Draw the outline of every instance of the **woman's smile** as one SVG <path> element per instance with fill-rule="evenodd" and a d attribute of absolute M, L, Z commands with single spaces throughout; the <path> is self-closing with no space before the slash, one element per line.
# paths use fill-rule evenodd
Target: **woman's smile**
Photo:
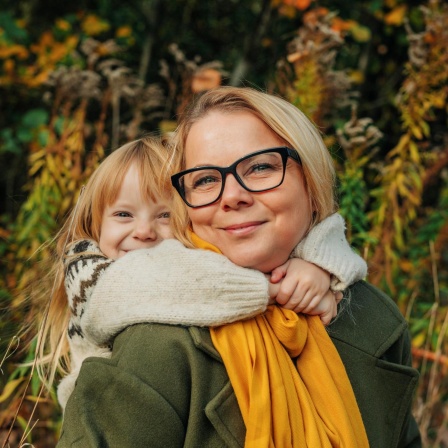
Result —
<path fill-rule="evenodd" d="M 263 225 L 263 221 L 253 221 L 251 222 L 247 222 L 239 224 L 230 225 L 222 228 L 226 231 L 226 232 L 232 235 L 239 236 L 245 236 L 252 233 L 256 231 Z"/>

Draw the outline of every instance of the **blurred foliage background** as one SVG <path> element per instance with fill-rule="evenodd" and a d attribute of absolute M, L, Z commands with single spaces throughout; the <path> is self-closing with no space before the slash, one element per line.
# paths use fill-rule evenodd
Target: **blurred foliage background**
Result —
<path fill-rule="evenodd" d="M 369 263 L 369 281 L 386 291 L 395 300 L 410 324 L 415 366 L 422 372 L 414 409 L 426 447 L 448 447 L 448 364 L 447 347 L 448 305 L 448 132 L 447 128 L 448 62 L 448 6 L 443 0 L 361 0 L 353 3 L 340 0 L 216 0 L 211 3 L 197 0 L 107 0 L 67 2 L 52 0 L 2 0 L 0 12 L 0 363 L 0 446 L 54 447 L 62 417 L 53 395 L 39 395 L 40 384 L 35 372 L 22 364 L 33 359 L 33 338 L 45 306 L 31 292 L 46 277 L 42 262 L 51 255 L 49 242 L 76 201 L 79 189 L 105 155 L 125 142 L 147 133 L 163 133 L 174 129 L 178 115 L 195 94 L 220 84 L 247 85 L 281 94 L 311 117 L 320 127 L 337 166 L 341 212 L 347 220 L 348 238 Z M 31 331 L 18 337 L 24 325 Z"/>

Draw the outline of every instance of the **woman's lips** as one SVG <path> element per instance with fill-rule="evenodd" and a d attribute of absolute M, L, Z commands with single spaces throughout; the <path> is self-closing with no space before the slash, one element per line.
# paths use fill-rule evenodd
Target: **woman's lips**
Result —
<path fill-rule="evenodd" d="M 238 235 L 236 236 L 246 235 L 251 233 L 260 227 L 263 223 L 264 222 L 258 221 L 254 222 L 249 222 L 238 224 L 230 225 L 232 226 L 223 227 L 223 230 L 232 235 Z"/>

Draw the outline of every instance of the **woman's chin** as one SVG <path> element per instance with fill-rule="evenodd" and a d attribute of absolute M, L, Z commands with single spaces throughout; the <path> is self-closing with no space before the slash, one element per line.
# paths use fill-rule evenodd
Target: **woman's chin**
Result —
<path fill-rule="evenodd" d="M 249 268 L 265 273 L 269 273 L 281 264 L 281 262 L 277 262 L 273 257 L 262 255 L 258 255 L 251 251 L 246 252 L 229 254 L 225 254 L 231 261 L 237 265 L 242 267 Z"/>

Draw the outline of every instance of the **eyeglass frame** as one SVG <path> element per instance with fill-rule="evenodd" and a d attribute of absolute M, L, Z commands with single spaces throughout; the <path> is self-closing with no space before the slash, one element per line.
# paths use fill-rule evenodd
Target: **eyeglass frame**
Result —
<path fill-rule="evenodd" d="M 222 196 L 225 186 L 225 182 L 228 174 L 232 174 L 239 184 L 248 192 L 255 193 L 273 190 L 278 187 L 283 183 L 285 176 L 287 163 L 286 162 L 289 157 L 302 166 L 301 158 L 295 149 L 284 146 L 279 147 L 269 148 L 251 153 L 237 160 L 227 167 L 222 167 L 209 165 L 192 168 L 182 171 L 171 176 L 171 183 L 187 206 L 191 208 L 198 208 L 210 205 L 218 201 Z M 254 190 L 247 187 L 239 176 L 236 170 L 237 165 L 243 161 L 252 157 L 269 152 L 275 152 L 281 155 L 283 166 L 283 172 L 281 180 L 277 185 L 266 189 Z M 220 193 L 215 200 L 201 205 L 193 205 L 188 202 L 185 196 L 185 189 L 180 183 L 180 178 L 183 176 L 192 172 L 204 170 L 208 170 L 212 169 L 217 171 L 221 174 L 222 184 Z"/>

